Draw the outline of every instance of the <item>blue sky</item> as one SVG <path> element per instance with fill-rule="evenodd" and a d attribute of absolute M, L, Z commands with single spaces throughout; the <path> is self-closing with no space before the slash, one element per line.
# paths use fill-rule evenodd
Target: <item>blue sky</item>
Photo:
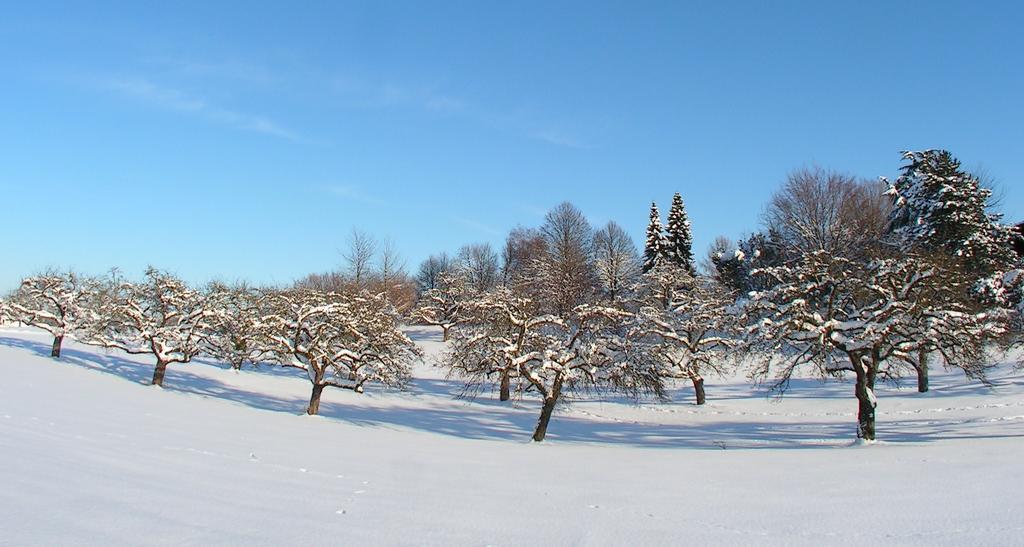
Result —
<path fill-rule="evenodd" d="M 426 255 L 480 240 L 499 244 L 511 226 L 539 224 L 545 210 L 566 199 L 578 204 L 595 225 L 616 219 L 641 243 L 651 199 L 667 208 L 673 191 L 685 197 L 700 255 L 718 233 L 735 237 L 757 228 L 763 204 L 790 170 L 814 164 L 870 178 L 897 173 L 900 149 L 949 148 L 971 169 L 981 168 L 1001 185 L 1008 219 L 1024 219 L 1023 9 L 1019 2 L 617 2 L 473 2 L 130 3 L 113 4 L 10 2 L 0 20 L 0 290 L 12 289 L 19 277 L 46 266 L 69 266 L 95 274 L 115 265 L 134 275 L 151 263 L 196 282 L 220 278 L 282 283 L 340 265 L 339 251 L 353 226 L 392 240 L 413 269 Z"/>

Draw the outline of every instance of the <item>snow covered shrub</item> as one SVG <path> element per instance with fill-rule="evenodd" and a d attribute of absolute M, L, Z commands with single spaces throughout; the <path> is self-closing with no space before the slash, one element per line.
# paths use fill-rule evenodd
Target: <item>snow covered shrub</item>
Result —
<path fill-rule="evenodd" d="M 88 307 L 88 301 L 96 296 L 98 287 L 97 283 L 94 279 L 82 276 L 74 272 L 58 272 L 52 270 L 39 275 L 25 278 L 17 290 L 12 293 L 3 307 L 6 315 L 16 321 L 43 329 L 54 337 L 50 356 L 59 359 L 64 338 L 82 327 Z"/>
<path fill-rule="evenodd" d="M 101 289 L 91 310 L 89 323 L 83 331 L 82 341 L 107 348 L 118 349 L 130 354 L 151 354 L 157 359 L 152 381 L 153 385 L 162 386 L 167 366 L 171 363 L 187 363 L 201 351 L 202 333 L 209 330 L 209 302 L 205 295 L 189 286 L 173 275 L 151 267 L 146 270 L 144 280 L 137 283 L 126 281 L 113 274 Z"/>
<path fill-rule="evenodd" d="M 404 387 L 411 375 L 411 362 L 421 356 L 420 350 L 399 328 L 396 313 L 384 295 L 328 293 L 302 289 L 267 292 L 262 308 L 263 313 L 258 322 L 257 342 L 270 360 L 284 366 L 304 370 L 313 386 L 307 413 L 313 415 L 318 413 L 322 391 L 329 386 L 362 393 L 367 383 L 379 383 L 387 386 Z"/>

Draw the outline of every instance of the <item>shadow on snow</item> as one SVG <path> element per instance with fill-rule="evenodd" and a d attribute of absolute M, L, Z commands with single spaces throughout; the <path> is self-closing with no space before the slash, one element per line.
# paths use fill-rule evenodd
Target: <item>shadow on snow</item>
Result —
<path fill-rule="evenodd" d="M 758 421 L 719 421 L 696 424 L 664 424 L 603 418 L 585 411 L 575 412 L 568 404 L 553 416 L 548 438 L 554 441 L 656 448 L 737 449 L 775 448 L 794 449 L 816 449 L 848 446 L 855 432 L 854 418 L 841 422 L 804 421 L 799 423 Z M 502 403 L 491 398 L 455 399 L 462 391 L 462 384 L 455 380 L 415 379 L 408 390 L 394 397 L 395 402 L 417 400 L 417 406 L 376 406 L 378 390 L 359 396 L 338 390 L 329 391 L 320 405 L 321 416 L 345 421 L 359 426 L 417 430 L 462 438 L 526 442 L 530 437 L 539 412 L 539 402 L 526 400 L 515 403 Z M 272 395 L 240 389 L 172 365 L 168 370 L 165 390 L 216 398 L 263 410 L 299 415 L 305 408 L 307 399 Z M 933 442 L 942 440 L 1002 437 L 1024 437 L 1024 430 L 995 435 L 988 431 L 971 432 L 972 428 L 989 425 L 988 420 L 897 419 L 885 421 L 878 422 L 878 438 L 889 444 Z M 149 385 L 154 366 L 115 356 L 64 348 L 60 362 L 117 376 L 140 385 Z M 816 393 L 810 394 L 810 384 L 791 387 L 789 396 L 851 399 L 850 385 L 837 382 L 818 383 Z M 0 345 L 27 350 L 49 359 L 50 344 L 16 338 L 0 337 Z M 743 392 L 742 386 L 715 386 L 714 400 L 765 397 L 764 393 Z M 252 372 L 305 378 L 299 374 L 270 367 L 262 367 Z M 683 388 L 673 395 L 682 400 L 668 405 L 697 407 L 684 399 L 690 394 Z M 1019 384 L 1020 377 L 1002 380 Z M 209 363 L 223 369 L 230 368 L 220 363 Z"/>

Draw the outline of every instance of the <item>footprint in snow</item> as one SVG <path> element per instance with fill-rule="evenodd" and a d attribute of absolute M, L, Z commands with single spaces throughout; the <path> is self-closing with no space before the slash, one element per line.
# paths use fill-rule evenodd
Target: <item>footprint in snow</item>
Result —
<path fill-rule="evenodd" d="M 336 511 L 336 515 L 337 514 L 341 515 L 346 514 L 346 510 L 344 509 L 340 509 Z"/>
<path fill-rule="evenodd" d="M 588 505 L 588 508 L 594 509 L 598 509 L 601 507 L 598 505 Z"/>

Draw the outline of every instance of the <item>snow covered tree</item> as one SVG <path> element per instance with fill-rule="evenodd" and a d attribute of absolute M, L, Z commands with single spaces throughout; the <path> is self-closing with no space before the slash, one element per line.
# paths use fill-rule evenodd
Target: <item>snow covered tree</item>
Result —
<path fill-rule="evenodd" d="M 735 347 L 739 345 L 738 315 L 732 309 L 735 296 L 721 285 L 709 279 L 691 277 L 684 272 L 685 278 L 676 280 L 668 306 L 659 298 L 653 304 L 640 307 L 632 336 L 648 340 L 650 344 L 650 351 L 664 366 L 663 376 L 690 380 L 693 386 L 697 405 L 705 404 L 704 376 L 708 371 L 719 374 L 726 374 Z"/>
<path fill-rule="evenodd" d="M 421 355 L 415 345 L 399 328 L 395 313 L 384 295 L 325 293 L 300 289 L 267 293 L 264 315 L 259 320 L 258 338 L 267 351 L 269 359 L 285 367 L 297 368 L 306 372 L 313 387 L 306 414 L 314 415 L 318 413 L 322 393 L 327 386 L 362 393 L 367 383 L 379 383 L 386 386 L 404 387 L 411 375 L 411 362 Z"/>
<path fill-rule="evenodd" d="M 214 358 L 229 363 L 234 370 L 240 370 L 245 363 L 258 364 L 267 356 L 267 350 L 259 342 L 257 335 L 264 297 L 262 291 L 243 285 L 230 286 L 220 283 L 212 283 L 206 294 L 209 316 L 205 324 L 206 328 L 202 333 L 202 352 Z"/>
<path fill-rule="evenodd" d="M 856 378 L 855 395 L 858 401 L 858 438 L 875 440 L 876 378 L 893 374 L 884 365 L 909 358 L 910 353 L 925 345 L 933 346 L 944 355 L 948 365 L 963 369 L 970 377 L 984 378 L 984 343 L 1005 331 L 1002 317 L 966 309 L 960 301 L 943 292 L 955 279 L 955 272 L 946 272 L 918 257 L 874 260 L 867 264 L 818 250 L 791 265 L 766 269 L 764 273 L 778 280 L 770 289 L 752 294 L 747 304 L 749 348 L 762 357 L 752 375 L 762 379 L 775 372 L 775 387 L 784 392 L 794 371 L 802 365 L 814 365 L 823 375 L 853 372 Z"/>
<path fill-rule="evenodd" d="M 663 229 L 658 208 L 656 203 L 652 201 L 650 212 L 650 217 L 646 232 L 646 237 L 644 250 L 642 270 L 645 274 L 661 263 L 665 255 L 665 249 L 667 244 L 664 238 Z"/>
<path fill-rule="evenodd" d="M 146 270 L 144 281 L 137 283 L 127 282 L 115 275 L 111 276 L 101 291 L 91 312 L 90 324 L 85 327 L 82 337 L 83 342 L 107 348 L 118 349 L 130 354 L 153 354 L 157 360 L 151 384 L 162 387 L 167 367 L 170 363 L 187 363 L 201 351 L 202 333 L 209 330 L 210 313 L 205 295 L 187 286 L 184 282 L 170 274 L 151 267 Z"/>
<path fill-rule="evenodd" d="M 53 336 L 51 356 L 59 359 L 64 338 L 81 327 L 89 308 L 89 300 L 96 297 L 98 286 L 96 280 L 82 276 L 74 272 L 60 272 L 53 270 L 35 276 L 25 278 L 15 292 L 11 294 L 4 308 L 9 316 L 16 321 L 43 329 Z"/>
<path fill-rule="evenodd" d="M 471 292 L 461 271 L 446 271 L 437 275 L 434 288 L 427 291 L 421 295 L 416 307 L 411 314 L 412 318 L 426 324 L 441 327 L 443 332 L 443 340 L 448 341 L 451 329 L 464 320 L 463 310 L 466 303 L 471 300 Z"/>
<path fill-rule="evenodd" d="M 653 393 L 663 397 L 664 393 L 659 367 L 648 357 L 647 347 L 637 348 L 627 336 L 630 313 L 618 309 L 583 304 L 562 317 L 551 314 L 542 314 L 530 299 L 515 295 L 504 287 L 478 300 L 483 320 L 457 333 L 442 363 L 454 373 L 463 376 L 470 386 L 514 378 L 539 394 L 542 400 L 542 408 L 532 439 L 539 442 L 544 439 L 554 410 L 566 394 L 581 390 L 612 390 L 632 394 Z"/>
<path fill-rule="evenodd" d="M 633 286 L 639 278 L 641 267 L 639 255 L 631 238 L 617 223 L 610 221 L 607 225 L 595 232 L 593 245 L 595 256 L 595 264 L 601 291 L 609 300 L 614 301 L 620 298 L 629 287 Z"/>
<path fill-rule="evenodd" d="M 683 200 L 679 193 L 675 193 L 673 197 L 671 207 L 668 215 L 664 243 L 664 258 L 669 262 L 684 269 L 692 275 L 695 274 L 694 259 L 692 248 L 692 238 L 691 225 L 686 212 Z"/>
<path fill-rule="evenodd" d="M 1001 216 L 987 213 L 992 190 L 982 187 L 978 178 L 962 169 L 959 161 L 946 150 L 903 151 L 903 159 L 908 163 L 901 168 L 901 175 L 889 185 L 888 194 L 892 197 L 891 232 L 902 249 L 918 249 L 928 251 L 940 251 L 961 261 L 965 268 L 980 277 L 1006 271 L 1011 253 L 1006 252 L 1012 245 L 1012 229 L 999 223 Z"/>

